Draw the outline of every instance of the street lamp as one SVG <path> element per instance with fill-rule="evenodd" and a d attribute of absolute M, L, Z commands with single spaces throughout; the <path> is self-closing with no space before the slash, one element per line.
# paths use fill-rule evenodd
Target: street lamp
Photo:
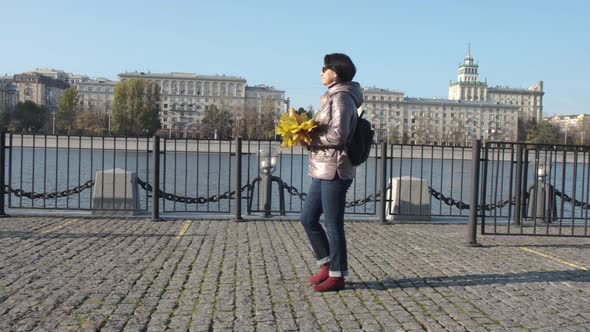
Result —
<path fill-rule="evenodd" d="M 262 198 L 264 217 L 271 217 L 272 187 L 272 181 L 277 182 L 279 189 L 279 194 L 280 214 L 285 216 L 284 191 L 283 183 L 280 177 L 271 175 L 274 171 L 278 160 L 278 152 L 276 148 L 270 147 L 260 149 L 258 153 L 259 161 L 259 176 L 251 181 L 248 197 L 253 197 L 253 191 L 256 182 L 260 182 L 260 190 Z M 250 198 L 248 202 L 248 214 L 251 211 L 252 199 Z"/>
<path fill-rule="evenodd" d="M 242 116 L 240 115 L 236 115 L 236 137 L 239 137 L 240 135 L 240 121 L 242 118 Z"/>

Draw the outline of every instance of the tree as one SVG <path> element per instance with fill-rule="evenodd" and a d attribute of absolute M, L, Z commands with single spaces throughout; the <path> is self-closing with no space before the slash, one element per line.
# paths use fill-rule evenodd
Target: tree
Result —
<path fill-rule="evenodd" d="M 524 119 L 519 117 L 518 121 L 517 138 L 518 142 L 522 142 L 526 141 L 529 136 L 534 130 L 534 129 L 537 125 L 536 120 L 534 119 L 530 119 L 526 120 Z"/>
<path fill-rule="evenodd" d="M 227 139 L 231 138 L 233 121 L 231 114 L 229 111 L 228 107 L 223 105 L 220 107 L 212 103 L 206 110 L 202 122 L 206 129 L 205 137 L 214 138 L 216 133 L 217 139 Z"/>
<path fill-rule="evenodd" d="M 274 107 L 275 107 L 275 104 L 271 98 L 266 98 L 263 106 L 262 113 L 260 119 L 260 124 L 261 136 L 263 136 L 258 138 L 270 139 L 275 137 L 276 115 Z"/>
<path fill-rule="evenodd" d="M 252 105 L 247 105 L 244 111 L 244 115 L 241 124 L 245 131 L 242 136 L 247 139 L 251 139 L 258 138 L 257 132 L 258 124 L 258 115 L 256 107 Z"/>
<path fill-rule="evenodd" d="M 56 116 L 56 129 L 70 135 L 73 133 L 76 128 L 76 118 L 79 112 L 79 99 L 78 91 L 74 87 L 70 87 L 64 91 L 60 98 Z M 80 123 L 82 127 L 87 123 Z"/>
<path fill-rule="evenodd" d="M 0 108 L 0 131 L 4 131 L 8 130 L 10 124 L 11 118 L 11 113 L 8 108 L 9 107 L 4 107 Z"/>
<path fill-rule="evenodd" d="M 545 120 L 541 120 L 536 127 L 529 131 L 526 142 L 528 143 L 541 144 L 555 144 L 559 143 L 560 135 L 560 131 L 559 127 Z"/>
<path fill-rule="evenodd" d="M 114 99 L 112 115 L 112 128 L 115 133 L 125 136 L 148 136 L 154 134 L 161 126 L 159 118 L 159 100 L 160 98 L 158 85 L 154 82 L 141 79 L 132 79 L 119 82 L 115 87 L 114 92 Z"/>
<path fill-rule="evenodd" d="M 431 144 L 433 136 L 433 129 L 431 123 L 431 119 L 429 118 L 419 117 L 416 125 L 415 133 L 416 143 L 419 144 Z"/>
<path fill-rule="evenodd" d="M 77 128 L 80 128 L 81 132 L 86 135 L 95 136 L 105 135 L 107 131 L 108 121 L 108 115 L 106 114 L 93 111 L 83 111 L 78 114 L 75 120 Z"/>
<path fill-rule="evenodd" d="M 387 138 L 387 141 L 391 144 L 398 144 L 400 143 L 399 130 L 397 126 L 393 126 L 388 130 L 389 134 Z"/>
<path fill-rule="evenodd" d="M 23 103 L 18 103 L 12 117 L 10 126 L 12 131 L 26 133 L 38 133 L 44 126 L 46 124 L 49 117 L 48 111 L 43 107 L 38 105 L 31 101 L 26 101 Z"/>
<path fill-rule="evenodd" d="M 575 140 L 576 144 L 583 145 L 589 145 L 590 141 L 590 128 L 586 128 L 582 125 L 580 125 L 575 132 L 576 134 Z"/>
<path fill-rule="evenodd" d="M 305 113 L 309 119 L 313 117 L 313 107 L 311 106 L 309 106 L 308 110 L 304 109 L 303 107 L 299 107 L 296 113 L 300 115 Z"/>
<path fill-rule="evenodd" d="M 455 118 L 455 120 L 454 124 L 449 127 L 448 137 L 450 141 L 449 143 L 450 143 L 454 146 L 460 146 L 464 144 L 465 144 L 465 138 L 466 130 L 464 122 L 462 119 Z"/>

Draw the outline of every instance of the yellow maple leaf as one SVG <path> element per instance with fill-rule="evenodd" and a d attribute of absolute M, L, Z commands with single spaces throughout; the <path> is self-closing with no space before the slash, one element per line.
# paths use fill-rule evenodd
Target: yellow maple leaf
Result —
<path fill-rule="evenodd" d="M 317 125 L 313 119 L 309 119 L 306 113 L 297 114 L 293 108 L 290 108 L 288 112 L 281 115 L 274 132 L 282 137 L 282 141 L 281 148 L 288 148 L 297 145 L 310 144 L 312 139 L 310 133 Z"/>

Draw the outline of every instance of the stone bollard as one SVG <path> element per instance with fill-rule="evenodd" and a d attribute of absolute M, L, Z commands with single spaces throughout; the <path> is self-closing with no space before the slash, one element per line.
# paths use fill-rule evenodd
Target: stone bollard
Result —
<path fill-rule="evenodd" d="M 111 214 L 133 216 L 139 207 L 136 173 L 132 172 L 128 172 L 123 169 L 117 168 L 115 169 L 97 171 L 95 183 L 93 190 L 92 209 L 92 214 L 99 215 L 113 215 Z"/>
<path fill-rule="evenodd" d="M 391 201 L 391 205 L 388 204 L 387 219 L 397 221 L 430 221 L 431 217 L 430 194 L 428 190 L 428 181 L 424 179 L 406 176 L 390 179 L 391 188 L 388 192 L 388 201 Z M 391 206 L 391 211 L 389 208 Z"/>

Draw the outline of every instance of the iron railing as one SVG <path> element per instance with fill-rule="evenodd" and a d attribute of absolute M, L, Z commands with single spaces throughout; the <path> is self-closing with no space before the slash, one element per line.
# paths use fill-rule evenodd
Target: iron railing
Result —
<path fill-rule="evenodd" d="M 482 225 L 482 234 L 561 236 L 589 236 L 588 205 L 590 190 L 590 146 L 553 145 L 495 142 L 487 142 L 483 149 L 481 185 L 481 205 L 485 206 L 487 202 L 505 201 L 495 209 L 481 210 Z"/>
<path fill-rule="evenodd" d="M 280 150 L 278 141 L 241 141 L 146 138 L 60 136 L 45 135 L 1 135 L 0 146 L 0 186 L 5 194 L 0 196 L 0 216 L 6 211 L 40 209 L 93 211 L 121 211 L 151 214 L 157 220 L 161 213 L 166 215 L 184 213 L 231 214 L 239 221 L 247 213 L 297 214 L 301 211 L 310 179 L 307 175 L 307 151 L 301 147 Z M 416 214 L 420 217 L 442 216 L 467 218 L 469 209 L 474 208 L 484 227 L 493 225 L 494 232 L 500 227 L 527 226 L 540 220 L 537 215 L 532 215 L 527 211 L 539 212 L 530 193 L 539 190 L 539 183 L 534 181 L 537 167 L 544 166 L 548 171 L 545 182 L 554 188 L 556 216 L 543 226 L 568 223 L 571 229 L 584 224 L 583 234 L 587 234 L 590 173 L 590 153 L 586 147 L 525 145 L 489 142 L 481 148 L 482 158 L 476 157 L 471 147 L 388 144 L 374 144 L 369 161 L 356 168 L 356 178 L 347 195 L 347 214 L 379 217 L 383 222 L 386 215 Z M 390 179 L 405 177 L 425 179 L 427 186 L 419 188 L 417 205 L 430 207 L 425 211 L 407 212 L 394 209 L 402 202 L 393 200 Z M 273 182 L 271 189 L 273 198 L 268 211 L 263 205 L 260 185 L 255 180 L 260 177 L 260 150 L 274 149 L 278 154 L 278 162 L 273 175 L 280 179 L 280 186 Z M 133 208 L 119 208 L 103 197 L 131 197 L 134 189 L 137 203 Z M 472 171 L 474 163 L 483 163 L 482 174 L 474 184 Z M 127 173 L 117 175 L 116 169 L 123 169 L 136 175 L 137 179 L 127 187 Z M 400 184 L 399 191 L 416 191 L 411 182 Z M 480 188 L 480 200 L 474 205 L 473 188 Z M 97 184 L 95 174 L 104 170 L 103 179 Z M 281 194 L 286 195 L 283 204 L 278 204 Z M 526 234 L 526 228 L 520 227 L 518 232 Z M 122 190 L 117 180 L 125 184 Z"/>

